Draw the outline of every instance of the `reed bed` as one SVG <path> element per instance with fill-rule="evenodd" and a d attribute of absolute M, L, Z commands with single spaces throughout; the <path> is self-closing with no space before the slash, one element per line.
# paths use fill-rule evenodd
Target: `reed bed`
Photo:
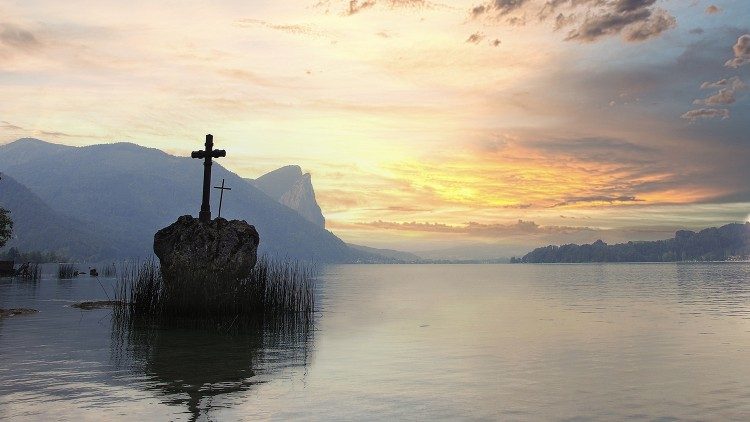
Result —
<path fill-rule="evenodd" d="M 41 278 L 41 267 L 39 263 L 31 263 L 29 267 L 29 275 L 28 277 L 30 280 L 37 281 Z"/>
<path fill-rule="evenodd" d="M 127 305 L 115 307 L 115 320 L 126 322 L 168 323 L 178 321 L 202 321 L 227 326 L 255 321 L 310 322 L 314 311 L 313 277 L 314 268 L 297 262 L 280 262 L 261 257 L 248 278 L 235 279 L 219 274 L 203 274 L 191 268 L 185 268 L 165 279 L 157 263 L 153 259 L 139 264 L 124 264 L 119 272 L 115 300 Z"/>
<path fill-rule="evenodd" d="M 103 267 L 102 272 L 102 276 L 108 278 L 112 278 L 117 276 L 117 270 L 116 266 L 113 262 L 112 264 L 106 265 Z"/>
<path fill-rule="evenodd" d="M 41 276 L 41 267 L 39 263 L 30 263 L 26 272 L 22 273 L 18 273 L 17 276 L 18 277 L 25 279 L 36 281 L 40 280 Z"/>
<path fill-rule="evenodd" d="M 60 263 L 58 266 L 58 279 L 72 279 L 76 274 L 78 272 L 76 267 L 72 264 L 68 264 Z"/>

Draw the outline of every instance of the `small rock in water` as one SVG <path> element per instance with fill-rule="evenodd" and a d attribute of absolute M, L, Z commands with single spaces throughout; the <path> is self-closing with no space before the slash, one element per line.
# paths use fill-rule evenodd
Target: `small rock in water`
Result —
<path fill-rule="evenodd" d="M 179 217 L 175 223 L 158 231 L 154 237 L 154 251 L 160 261 L 163 274 L 168 277 L 182 271 L 189 270 L 205 274 L 216 274 L 239 279 L 247 277 L 257 261 L 257 248 L 259 244 L 259 235 L 255 228 L 245 221 L 217 218 L 205 224 L 198 219 L 187 215 Z"/>
<path fill-rule="evenodd" d="M 0 309 L 0 317 L 9 317 L 21 315 L 27 315 L 31 314 L 38 313 L 38 310 L 26 308 L 12 308 L 8 309 Z"/>
<path fill-rule="evenodd" d="M 71 307 L 85 310 L 102 309 L 109 307 L 116 306 L 124 304 L 124 302 L 116 301 L 86 301 L 88 302 L 83 302 L 72 304 Z"/>

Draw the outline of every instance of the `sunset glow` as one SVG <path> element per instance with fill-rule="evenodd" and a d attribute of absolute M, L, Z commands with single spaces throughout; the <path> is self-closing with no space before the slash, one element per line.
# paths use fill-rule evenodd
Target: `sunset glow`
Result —
<path fill-rule="evenodd" d="M 620 12 L 582 2 L 553 9 L 542 0 L 512 2 L 391 0 L 371 2 L 316 1 L 186 2 L 10 2 L 0 5 L 0 143 L 28 136 L 72 146 L 127 141 L 185 156 L 200 145 L 204 133 L 213 133 L 218 145 L 232 153 L 220 164 L 250 179 L 287 164 L 297 164 L 310 173 L 329 229 L 346 241 L 415 251 L 477 243 L 507 246 L 508 253 L 545 242 L 665 238 L 678 228 L 696 228 L 749 219 L 750 199 L 750 104 L 745 83 L 750 77 L 750 57 L 734 46 L 749 31 L 750 5 L 746 0 L 647 2 L 648 18 L 606 28 L 596 17 Z M 715 2 L 721 12 L 705 12 Z"/>

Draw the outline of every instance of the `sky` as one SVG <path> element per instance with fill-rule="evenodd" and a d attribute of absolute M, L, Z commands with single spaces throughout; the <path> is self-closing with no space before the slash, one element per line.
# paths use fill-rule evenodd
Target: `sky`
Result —
<path fill-rule="evenodd" d="M 411 0 L 305 1 L 4 1 L 0 1 L 0 143 L 28 136 L 72 146 L 127 141 L 184 156 L 201 146 L 205 133 L 213 133 L 217 147 L 229 151 L 221 165 L 251 179 L 283 165 L 297 164 L 310 173 L 329 229 L 348 242 L 412 251 L 442 250 L 459 257 L 487 257 L 521 252 L 549 243 L 667 239 L 679 228 L 696 229 L 750 219 L 750 2 L 746 0 L 511 0 L 429 1 Z"/>

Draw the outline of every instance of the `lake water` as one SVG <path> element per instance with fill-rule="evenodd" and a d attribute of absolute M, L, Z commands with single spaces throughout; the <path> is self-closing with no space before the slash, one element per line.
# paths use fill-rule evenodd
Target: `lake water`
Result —
<path fill-rule="evenodd" d="M 104 289 L 111 289 L 115 280 L 86 278 L 64 281 L 48 278 L 35 282 L 0 279 L 0 308 L 29 307 L 41 310 L 39 314 L 0 319 L 0 419 L 37 420 L 262 420 L 458 420 L 750 420 L 750 263 L 715 264 L 496 265 L 359 265 L 326 267 L 316 283 L 319 310 L 313 331 L 298 327 L 258 330 L 229 335 L 205 330 L 124 331 L 113 329 L 108 310 L 83 311 L 66 306 L 79 300 L 106 299 Z"/>

